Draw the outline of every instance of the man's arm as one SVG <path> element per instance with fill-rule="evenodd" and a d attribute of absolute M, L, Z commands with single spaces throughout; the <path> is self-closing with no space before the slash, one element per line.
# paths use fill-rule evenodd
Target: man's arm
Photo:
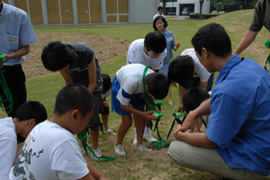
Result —
<path fill-rule="evenodd" d="M 182 141 L 195 146 L 200 147 L 209 148 L 211 149 L 216 148 L 216 143 L 215 143 L 208 139 L 205 133 L 185 133 L 181 131 L 178 131 L 178 132 L 174 134 L 175 138 L 180 141 Z"/>
<path fill-rule="evenodd" d="M 88 70 L 89 80 L 89 84 L 88 89 L 91 90 L 89 91 L 93 93 L 95 89 L 96 85 L 97 72 L 96 68 L 95 57 L 94 55 L 91 61 L 88 65 Z"/>
<path fill-rule="evenodd" d="M 239 44 L 234 52 L 234 54 L 239 54 L 243 51 L 253 42 L 256 37 L 258 33 L 258 32 L 253 31 L 249 30 L 244 34 L 244 35 L 241 40 L 240 44 Z"/>
<path fill-rule="evenodd" d="M 30 46 L 28 45 L 24 46 L 21 47 L 21 48 L 14 52 L 10 54 L 4 54 L 5 57 L 6 55 L 6 60 L 18 58 L 28 54 L 30 51 Z"/>

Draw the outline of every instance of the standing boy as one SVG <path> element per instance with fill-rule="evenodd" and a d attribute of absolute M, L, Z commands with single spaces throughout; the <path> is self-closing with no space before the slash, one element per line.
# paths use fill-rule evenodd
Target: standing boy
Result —
<path fill-rule="evenodd" d="M 137 141 L 136 146 L 139 150 L 144 151 L 152 151 L 148 148 L 142 144 L 143 134 L 145 122 L 153 119 L 151 115 L 153 112 L 147 111 L 149 112 L 144 111 L 145 100 L 143 96 L 145 91 L 150 97 L 158 99 L 162 99 L 166 97 L 168 90 L 170 84 L 168 78 L 164 75 L 160 73 L 155 73 L 150 68 L 146 70 L 146 66 L 139 64 L 132 64 L 124 66 L 119 70 L 118 70 L 114 78 L 112 88 L 112 109 L 122 116 L 122 122 L 119 127 L 117 137 L 117 141 L 115 145 L 115 152 L 119 155 L 127 155 L 123 147 L 123 140 L 128 130 L 132 124 L 132 119 L 131 114 L 133 115 L 137 133 Z M 145 86 L 142 84 L 145 77 Z"/>
<path fill-rule="evenodd" d="M 50 121 L 48 119 L 34 128 L 28 136 L 22 149 L 13 167 L 10 172 L 10 179 L 29 179 L 48 180 L 71 179 L 89 180 L 92 179 L 106 179 L 99 171 L 89 164 L 87 158 L 84 159 L 80 151 L 80 149 L 74 134 L 80 133 L 87 125 L 94 109 L 94 98 L 91 92 L 86 88 L 80 84 L 74 83 L 66 86 L 58 93 L 55 104 L 54 112 Z"/>
<path fill-rule="evenodd" d="M 95 100 L 95 105 L 92 117 L 90 119 L 89 123 L 91 139 L 92 146 L 93 150 L 97 157 L 101 157 L 101 152 L 98 148 L 98 144 L 99 130 L 100 124 L 99 111 L 101 100 L 102 83 L 102 79 L 100 73 L 100 69 L 98 61 L 94 55 L 94 52 L 87 43 L 80 43 L 64 44 L 58 41 L 50 43 L 44 47 L 41 58 L 45 68 L 51 71 L 57 71 L 59 70 L 65 81 L 66 85 L 74 82 L 79 83 L 87 87 L 89 91 L 93 93 Z"/>
<path fill-rule="evenodd" d="M 16 134 L 20 135 L 24 138 L 26 138 L 30 132 L 34 127 L 34 126 L 47 119 L 47 113 L 45 107 L 37 101 L 30 101 L 28 102 L 24 102 L 18 109 L 16 113 L 13 118 L 11 117 L 0 119 L 0 160 L 1 158 L 0 165 L 0 179 L 9 179 L 9 172 L 14 162 L 16 154 L 16 151 L 19 151 L 23 143 L 17 144 L 17 138 Z"/>
<path fill-rule="evenodd" d="M 158 31 L 154 31 L 156 32 L 151 32 L 146 35 L 144 39 L 139 39 L 132 42 L 129 47 L 127 55 L 127 64 L 132 64 L 137 63 L 142 64 L 146 66 L 149 66 L 152 70 L 157 71 L 163 66 L 163 61 L 166 56 L 167 52 L 166 45 L 166 40 L 164 35 L 160 32 Z M 151 142 L 158 141 L 151 135 L 151 131 L 150 128 L 146 126 L 144 132 L 144 139 L 149 142 Z M 137 138 L 136 129 L 135 132 L 135 136 L 133 141 L 133 145 L 137 143 Z"/>

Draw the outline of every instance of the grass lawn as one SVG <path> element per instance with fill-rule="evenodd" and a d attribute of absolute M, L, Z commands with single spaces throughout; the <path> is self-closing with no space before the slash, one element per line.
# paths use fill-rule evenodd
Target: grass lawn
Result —
<path fill-rule="evenodd" d="M 100 148 L 104 155 L 116 157 L 116 160 L 112 162 L 106 162 L 92 161 L 96 167 L 104 172 L 106 176 L 112 179 L 166 179 L 216 179 L 220 177 L 210 173 L 200 171 L 196 171 L 181 167 L 170 162 L 166 155 L 167 149 L 155 150 L 149 153 L 136 151 L 131 142 L 133 140 L 134 128 L 130 128 L 124 141 L 124 146 L 128 154 L 126 157 L 120 157 L 115 155 L 113 145 L 116 140 L 116 135 L 108 135 L 100 134 Z M 223 25 L 231 37 L 233 50 L 234 50 L 244 33 L 247 29 L 254 10 L 246 10 L 229 13 L 207 20 L 202 21 L 185 19 L 180 21 L 178 20 L 169 20 L 168 30 L 173 31 L 176 41 L 181 43 L 180 49 L 176 52 L 174 52 L 174 56 L 179 55 L 184 49 L 192 47 L 190 40 L 200 27 L 209 23 L 216 22 Z M 69 26 L 36 26 L 35 31 L 37 34 L 42 33 L 53 33 L 57 32 L 66 33 L 83 34 L 94 34 L 100 36 L 108 36 L 129 41 L 130 42 L 139 38 L 143 38 L 148 32 L 153 31 L 152 24 L 121 24 L 119 25 L 91 25 Z M 27 84 L 28 100 L 37 100 L 44 104 L 50 117 L 53 111 L 56 94 L 64 85 L 64 81 L 59 73 L 55 73 L 47 75 L 27 79 Z M 241 56 L 252 58 L 262 65 L 270 52 L 263 45 L 264 40 L 269 39 L 269 33 L 264 29 L 259 34 L 255 41 Z M 167 98 L 163 101 L 162 111 L 163 115 L 162 120 L 159 126 L 161 135 L 165 139 L 173 119 L 172 113 L 177 111 L 179 102 L 179 98 L 177 94 L 177 89 L 173 87 L 174 106 L 169 106 Z M 113 78 L 116 72 L 121 66 L 125 65 L 127 55 L 123 52 L 123 56 L 100 64 L 103 73 L 107 73 Z M 110 113 L 109 127 L 116 132 L 121 121 L 121 117 L 115 113 Z M 0 118 L 5 116 L 3 111 L 0 111 Z M 168 142 L 174 141 L 172 134 Z M 147 146 L 155 148 L 147 143 Z M 106 46 L 106 41 L 103 45 Z M 110 102 L 110 98 L 107 100 Z M 156 133 L 152 133 L 156 136 Z"/>

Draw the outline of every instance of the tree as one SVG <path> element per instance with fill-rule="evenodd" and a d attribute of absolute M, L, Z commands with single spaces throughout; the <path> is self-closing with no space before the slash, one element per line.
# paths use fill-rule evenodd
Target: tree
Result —
<path fill-rule="evenodd" d="M 215 7 L 217 11 L 221 11 L 225 8 L 224 7 L 222 2 L 217 2 L 219 3 L 216 3 Z"/>

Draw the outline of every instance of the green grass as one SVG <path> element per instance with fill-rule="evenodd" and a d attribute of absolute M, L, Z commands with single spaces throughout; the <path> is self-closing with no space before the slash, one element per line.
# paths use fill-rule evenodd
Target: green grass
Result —
<path fill-rule="evenodd" d="M 116 140 L 116 135 L 100 135 L 100 148 L 104 155 L 116 157 L 115 162 L 92 162 L 96 167 L 104 172 L 106 176 L 112 179 L 177 179 L 215 179 L 218 177 L 210 173 L 195 171 L 178 166 L 170 162 L 166 155 L 166 149 L 151 152 L 149 154 L 136 151 L 131 143 L 135 129 L 131 128 L 127 134 L 124 143 L 128 156 L 126 157 L 119 157 L 114 154 L 113 145 Z M 181 43 L 180 49 L 174 53 L 175 56 L 179 55 L 184 49 L 192 47 L 190 40 L 200 27 L 211 22 L 216 22 L 222 24 L 228 32 L 231 38 L 233 50 L 239 42 L 242 36 L 247 29 L 253 13 L 253 10 L 246 10 L 229 13 L 207 20 L 202 21 L 185 19 L 183 20 L 169 20 L 168 30 L 173 31 L 176 41 Z M 138 38 L 144 38 L 145 34 L 153 30 L 152 24 L 122 24 L 118 25 L 91 25 L 69 26 L 35 26 L 35 33 L 48 33 L 52 32 L 73 33 L 89 33 L 99 35 L 112 37 L 127 40 L 130 42 Z M 27 79 L 26 83 L 28 95 L 28 100 L 37 100 L 44 104 L 48 112 L 50 118 L 53 111 L 56 94 L 64 85 L 64 81 L 58 72 L 53 74 L 35 78 Z M 248 57 L 253 58 L 261 64 L 265 59 L 269 53 L 263 45 L 263 41 L 269 39 L 269 34 L 264 28 L 251 47 L 241 55 Z M 160 127 L 161 137 L 166 137 L 172 122 L 173 118 L 171 114 L 177 111 L 178 107 L 179 99 L 176 88 L 173 88 L 173 97 L 175 105 L 173 107 L 169 106 L 167 98 L 163 101 L 162 111 L 163 115 Z M 126 53 L 122 57 L 100 64 L 103 73 L 107 73 L 113 78 L 117 70 L 126 63 Z M 110 113 L 109 126 L 116 132 L 121 121 L 120 116 L 115 113 Z M 6 115 L 0 110 L 0 118 Z M 168 142 L 174 140 L 172 134 Z M 257 49 L 261 50 L 259 54 Z M 110 98 L 108 100 L 110 104 Z"/>

